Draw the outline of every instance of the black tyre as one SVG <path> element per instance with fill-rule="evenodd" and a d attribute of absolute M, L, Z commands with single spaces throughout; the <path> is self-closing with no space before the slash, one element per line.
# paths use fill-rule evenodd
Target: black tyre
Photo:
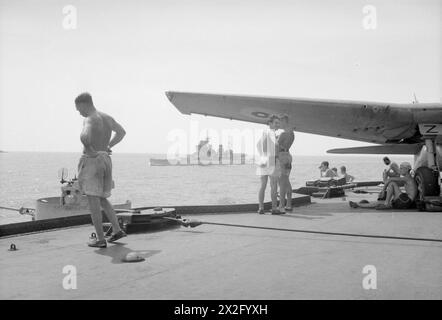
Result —
<path fill-rule="evenodd" d="M 425 196 L 439 196 L 440 194 L 439 176 L 439 172 L 433 170 L 427 167 L 419 167 L 415 172 L 415 180 L 417 184 L 418 188 L 418 196 L 419 200 L 423 201 Z"/>

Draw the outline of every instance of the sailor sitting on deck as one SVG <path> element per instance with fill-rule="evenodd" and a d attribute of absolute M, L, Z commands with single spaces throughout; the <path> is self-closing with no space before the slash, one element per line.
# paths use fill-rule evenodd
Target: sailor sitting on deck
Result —
<path fill-rule="evenodd" d="M 336 174 L 332 169 L 329 168 L 329 162 L 327 161 L 323 161 L 319 167 L 320 171 L 320 176 L 321 178 L 325 177 L 329 178 L 333 178 L 337 176 L 337 172 Z"/>
<path fill-rule="evenodd" d="M 371 203 L 367 201 L 364 201 L 357 203 L 350 201 L 349 204 L 352 208 L 362 207 L 363 208 L 375 208 L 379 210 L 392 209 L 407 209 L 411 208 L 415 205 L 415 201 L 418 192 L 417 185 L 414 179 L 411 175 L 410 172 L 412 168 L 410 163 L 404 162 L 400 164 L 399 170 L 402 177 L 393 177 L 389 179 L 385 185 L 383 190 L 386 191 L 386 198 L 384 202 L 375 202 Z M 405 192 L 402 192 L 398 184 L 399 182 L 405 183 Z"/>
<path fill-rule="evenodd" d="M 384 157 L 383 160 L 384 164 L 389 167 L 383 171 L 383 180 L 385 184 L 389 178 L 396 177 L 400 177 L 400 172 L 399 167 L 397 164 L 397 163 L 391 161 L 388 157 Z"/>
<path fill-rule="evenodd" d="M 270 182 L 272 206 L 272 214 L 279 214 L 279 210 L 277 208 L 277 189 L 278 179 L 280 175 L 280 164 L 277 155 L 276 135 L 275 131 L 279 128 L 279 118 L 273 114 L 268 121 L 269 129 L 264 130 L 263 134 L 257 144 L 257 148 L 259 157 L 257 163 L 257 169 L 256 173 L 260 178 L 261 183 L 258 197 L 259 199 L 259 205 L 258 214 L 264 214 L 264 198 L 268 179 L 270 178 Z"/>
<path fill-rule="evenodd" d="M 349 183 L 353 182 L 355 178 L 351 175 L 347 173 L 346 168 L 345 166 L 341 166 L 340 170 L 341 172 L 342 177 L 345 178 L 345 182 L 348 183 Z"/>

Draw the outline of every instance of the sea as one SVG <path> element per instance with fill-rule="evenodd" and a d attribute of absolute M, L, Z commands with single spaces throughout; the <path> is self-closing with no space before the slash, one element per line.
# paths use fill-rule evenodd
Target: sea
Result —
<path fill-rule="evenodd" d="M 150 206 L 163 206 L 256 203 L 259 186 L 259 178 L 256 174 L 256 166 L 252 164 L 238 165 L 180 166 L 149 166 L 149 157 L 158 158 L 162 155 L 119 153 L 114 153 L 112 157 L 115 188 L 110 199 L 111 203 L 123 203 L 127 200 L 131 201 L 133 207 Z M 0 153 L 0 206 L 15 208 L 26 207 L 35 208 L 35 201 L 40 198 L 61 195 L 61 186 L 59 174 L 61 168 L 67 168 L 71 179 L 77 172 L 77 164 L 81 153 L 19 152 Z M 383 155 L 309 156 L 294 154 L 293 159 L 293 168 L 290 178 L 293 188 L 304 186 L 307 180 L 319 178 L 318 165 L 325 160 L 330 161 L 330 167 L 338 167 L 345 165 L 349 174 L 354 175 L 357 181 L 366 181 L 381 180 L 382 172 L 385 167 L 382 161 Z M 22 216 L 18 212 L 0 209 L 0 225 L 31 220 L 29 216 Z M 412 163 L 412 156 L 395 156 L 389 157 L 396 162 L 408 161 Z M 269 189 L 266 195 L 266 201 L 270 199 Z"/>

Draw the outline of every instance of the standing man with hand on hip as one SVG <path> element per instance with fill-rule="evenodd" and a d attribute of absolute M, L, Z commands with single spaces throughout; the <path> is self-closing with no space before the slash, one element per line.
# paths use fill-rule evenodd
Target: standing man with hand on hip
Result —
<path fill-rule="evenodd" d="M 103 232 L 101 207 L 103 209 L 108 219 L 112 225 L 113 233 L 107 241 L 113 242 L 127 235 L 120 228 L 114 209 L 111 204 L 107 199 L 111 194 L 111 190 L 113 186 L 112 173 L 111 148 L 122 140 L 126 133 L 122 126 L 110 116 L 95 109 L 90 93 L 82 93 L 75 100 L 76 110 L 85 118 L 80 138 L 83 145 L 83 154 L 79 161 L 78 170 L 78 181 L 81 189 L 87 197 L 93 223 L 98 237 L 87 244 L 92 247 L 106 248 L 107 244 Z M 116 132 L 114 136 L 111 140 L 112 132 Z"/>
<path fill-rule="evenodd" d="M 281 127 L 284 131 L 279 135 L 278 141 L 278 145 L 279 151 L 278 155 L 281 168 L 281 175 L 279 180 L 280 188 L 280 203 L 279 210 L 282 214 L 286 211 L 292 211 L 292 187 L 289 178 L 292 166 L 292 157 L 289 150 L 292 145 L 294 141 L 294 135 L 293 128 L 289 126 L 289 119 L 287 115 L 280 116 L 280 123 Z"/>

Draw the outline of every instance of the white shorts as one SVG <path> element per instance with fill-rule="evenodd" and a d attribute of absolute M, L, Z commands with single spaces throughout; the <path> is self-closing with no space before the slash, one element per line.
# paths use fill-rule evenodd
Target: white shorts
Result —
<path fill-rule="evenodd" d="M 263 176 L 280 177 L 281 173 L 281 168 L 279 159 L 278 159 L 274 157 L 269 157 L 265 159 L 261 159 L 261 163 L 259 163 L 257 167 L 256 174 L 259 176 Z"/>

